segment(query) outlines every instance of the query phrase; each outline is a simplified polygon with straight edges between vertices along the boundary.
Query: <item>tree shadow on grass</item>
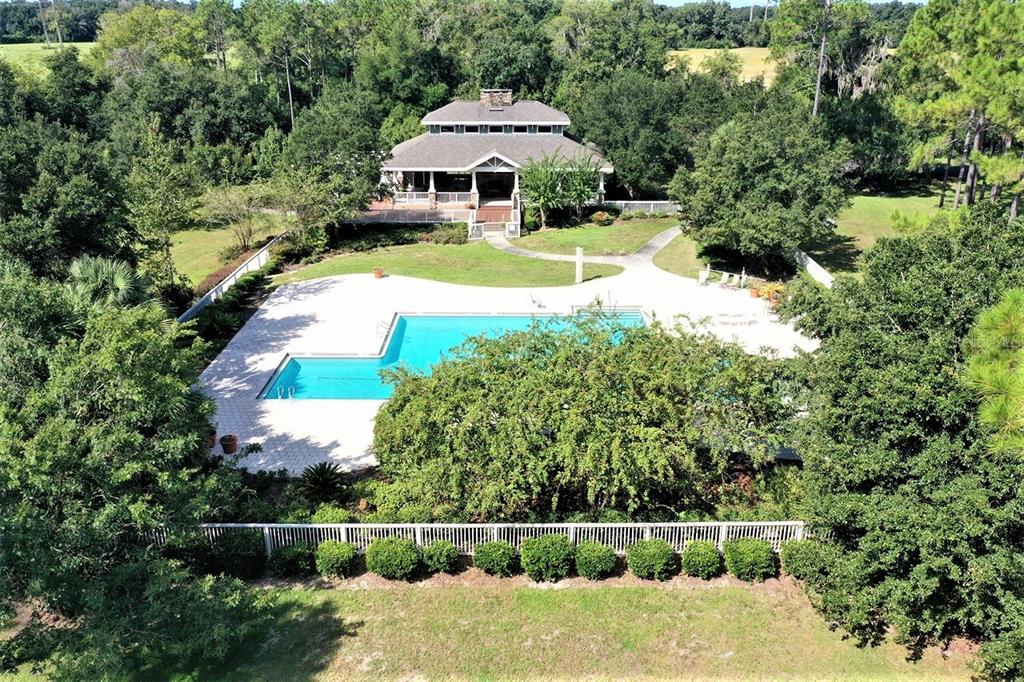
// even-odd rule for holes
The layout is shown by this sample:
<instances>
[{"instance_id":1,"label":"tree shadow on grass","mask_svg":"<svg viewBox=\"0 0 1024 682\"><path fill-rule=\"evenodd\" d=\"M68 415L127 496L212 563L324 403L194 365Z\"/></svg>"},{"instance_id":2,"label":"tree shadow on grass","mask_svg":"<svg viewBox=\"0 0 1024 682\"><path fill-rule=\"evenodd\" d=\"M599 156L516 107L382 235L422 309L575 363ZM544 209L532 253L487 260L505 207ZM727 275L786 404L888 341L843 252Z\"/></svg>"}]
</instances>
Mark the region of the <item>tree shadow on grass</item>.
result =
<instances>
[{"instance_id":1,"label":"tree shadow on grass","mask_svg":"<svg viewBox=\"0 0 1024 682\"><path fill-rule=\"evenodd\" d=\"M921 178L916 178L897 182L870 182L858 187L856 193L882 197L899 198L918 197L925 198L935 196L941 191L941 184L933 179Z\"/></svg>"},{"instance_id":2,"label":"tree shadow on grass","mask_svg":"<svg viewBox=\"0 0 1024 682\"><path fill-rule=\"evenodd\" d=\"M857 271L857 262L862 254L853 237L836 233L832 233L805 246L804 251L827 270L834 274L844 272L849 273Z\"/></svg>"},{"instance_id":3,"label":"tree shadow on grass","mask_svg":"<svg viewBox=\"0 0 1024 682\"><path fill-rule=\"evenodd\" d=\"M189 671L179 671L179 675L170 674L170 679L223 680L313 680L328 668L348 639L356 637L366 622L343 617L333 600L327 599L311 602L304 598L293 599L288 591L278 591L268 624L237 644L223 661L200 661Z\"/></svg>"}]
</instances>

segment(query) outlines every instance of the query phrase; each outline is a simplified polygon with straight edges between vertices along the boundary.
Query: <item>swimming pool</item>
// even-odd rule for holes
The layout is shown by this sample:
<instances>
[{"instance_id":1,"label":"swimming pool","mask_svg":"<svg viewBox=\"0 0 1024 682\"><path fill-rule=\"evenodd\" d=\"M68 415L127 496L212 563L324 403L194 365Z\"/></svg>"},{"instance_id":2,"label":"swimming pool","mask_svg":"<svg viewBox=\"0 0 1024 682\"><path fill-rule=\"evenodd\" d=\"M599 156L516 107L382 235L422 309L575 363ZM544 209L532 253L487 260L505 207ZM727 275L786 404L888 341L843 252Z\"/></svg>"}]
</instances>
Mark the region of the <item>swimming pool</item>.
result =
<instances>
[{"instance_id":1,"label":"swimming pool","mask_svg":"<svg viewBox=\"0 0 1024 682\"><path fill-rule=\"evenodd\" d=\"M508 332L525 330L539 320L547 320L555 329L569 320L565 316L539 315L412 315L400 314L395 317L383 354L378 356L288 356L268 383L260 397L267 399L365 399L384 400L391 396L392 387L381 381L380 370L396 367L401 364L411 369L425 373L449 351L463 343L468 337L481 335L496 337ZM618 311L607 314L620 324L640 326L645 322L640 311Z\"/></svg>"}]
</instances>

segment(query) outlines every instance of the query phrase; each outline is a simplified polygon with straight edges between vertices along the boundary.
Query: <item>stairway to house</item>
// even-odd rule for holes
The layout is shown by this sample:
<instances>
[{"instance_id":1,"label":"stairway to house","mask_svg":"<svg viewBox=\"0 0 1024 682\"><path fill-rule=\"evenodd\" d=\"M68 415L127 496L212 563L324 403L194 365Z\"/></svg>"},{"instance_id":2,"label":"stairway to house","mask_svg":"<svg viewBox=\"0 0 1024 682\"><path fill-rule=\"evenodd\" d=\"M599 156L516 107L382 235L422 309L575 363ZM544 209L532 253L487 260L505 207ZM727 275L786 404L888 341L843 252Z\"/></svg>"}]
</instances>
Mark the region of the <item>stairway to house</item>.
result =
<instances>
[{"instance_id":1,"label":"stairway to house","mask_svg":"<svg viewBox=\"0 0 1024 682\"><path fill-rule=\"evenodd\" d=\"M512 207L508 206L481 206L477 211L476 221L487 223L505 223L511 220Z\"/></svg>"}]
</instances>

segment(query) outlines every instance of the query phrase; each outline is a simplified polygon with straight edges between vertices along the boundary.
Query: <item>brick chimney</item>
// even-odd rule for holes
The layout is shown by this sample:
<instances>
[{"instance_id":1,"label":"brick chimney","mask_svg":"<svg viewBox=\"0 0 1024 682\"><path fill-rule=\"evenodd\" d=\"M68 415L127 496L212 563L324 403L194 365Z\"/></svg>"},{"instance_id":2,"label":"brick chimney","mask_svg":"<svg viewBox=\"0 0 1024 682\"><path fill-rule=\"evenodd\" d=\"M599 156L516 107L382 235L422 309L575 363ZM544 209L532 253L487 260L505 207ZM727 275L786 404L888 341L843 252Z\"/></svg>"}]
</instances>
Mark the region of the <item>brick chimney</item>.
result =
<instances>
[{"instance_id":1,"label":"brick chimney","mask_svg":"<svg viewBox=\"0 0 1024 682\"><path fill-rule=\"evenodd\" d=\"M498 108L511 107L513 102L512 99L512 90L508 89L480 89L480 105L493 109Z\"/></svg>"}]
</instances>

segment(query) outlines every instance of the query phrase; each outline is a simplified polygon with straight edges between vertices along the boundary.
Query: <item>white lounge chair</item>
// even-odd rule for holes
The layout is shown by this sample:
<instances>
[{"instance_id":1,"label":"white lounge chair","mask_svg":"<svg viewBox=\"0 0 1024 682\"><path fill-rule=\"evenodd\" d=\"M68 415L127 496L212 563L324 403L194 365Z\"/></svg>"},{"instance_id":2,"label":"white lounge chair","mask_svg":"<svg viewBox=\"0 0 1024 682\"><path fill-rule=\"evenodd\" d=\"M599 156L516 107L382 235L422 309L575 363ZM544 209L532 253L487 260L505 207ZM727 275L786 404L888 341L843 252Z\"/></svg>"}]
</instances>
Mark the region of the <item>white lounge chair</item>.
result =
<instances>
[{"instance_id":1,"label":"white lounge chair","mask_svg":"<svg viewBox=\"0 0 1024 682\"><path fill-rule=\"evenodd\" d=\"M704 286L708 284L708 278L709 272L704 269L700 269L698 276L698 286Z\"/></svg>"},{"instance_id":2,"label":"white lounge chair","mask_svg":"<svg viewBox=\"0 0 1024 682\"><path fill-rule=\"evenodd\" d=\"M723 272L719 281L720 286L728 286L729 281L731 276L728 272Z\"/></svg>"}]
</instances>

